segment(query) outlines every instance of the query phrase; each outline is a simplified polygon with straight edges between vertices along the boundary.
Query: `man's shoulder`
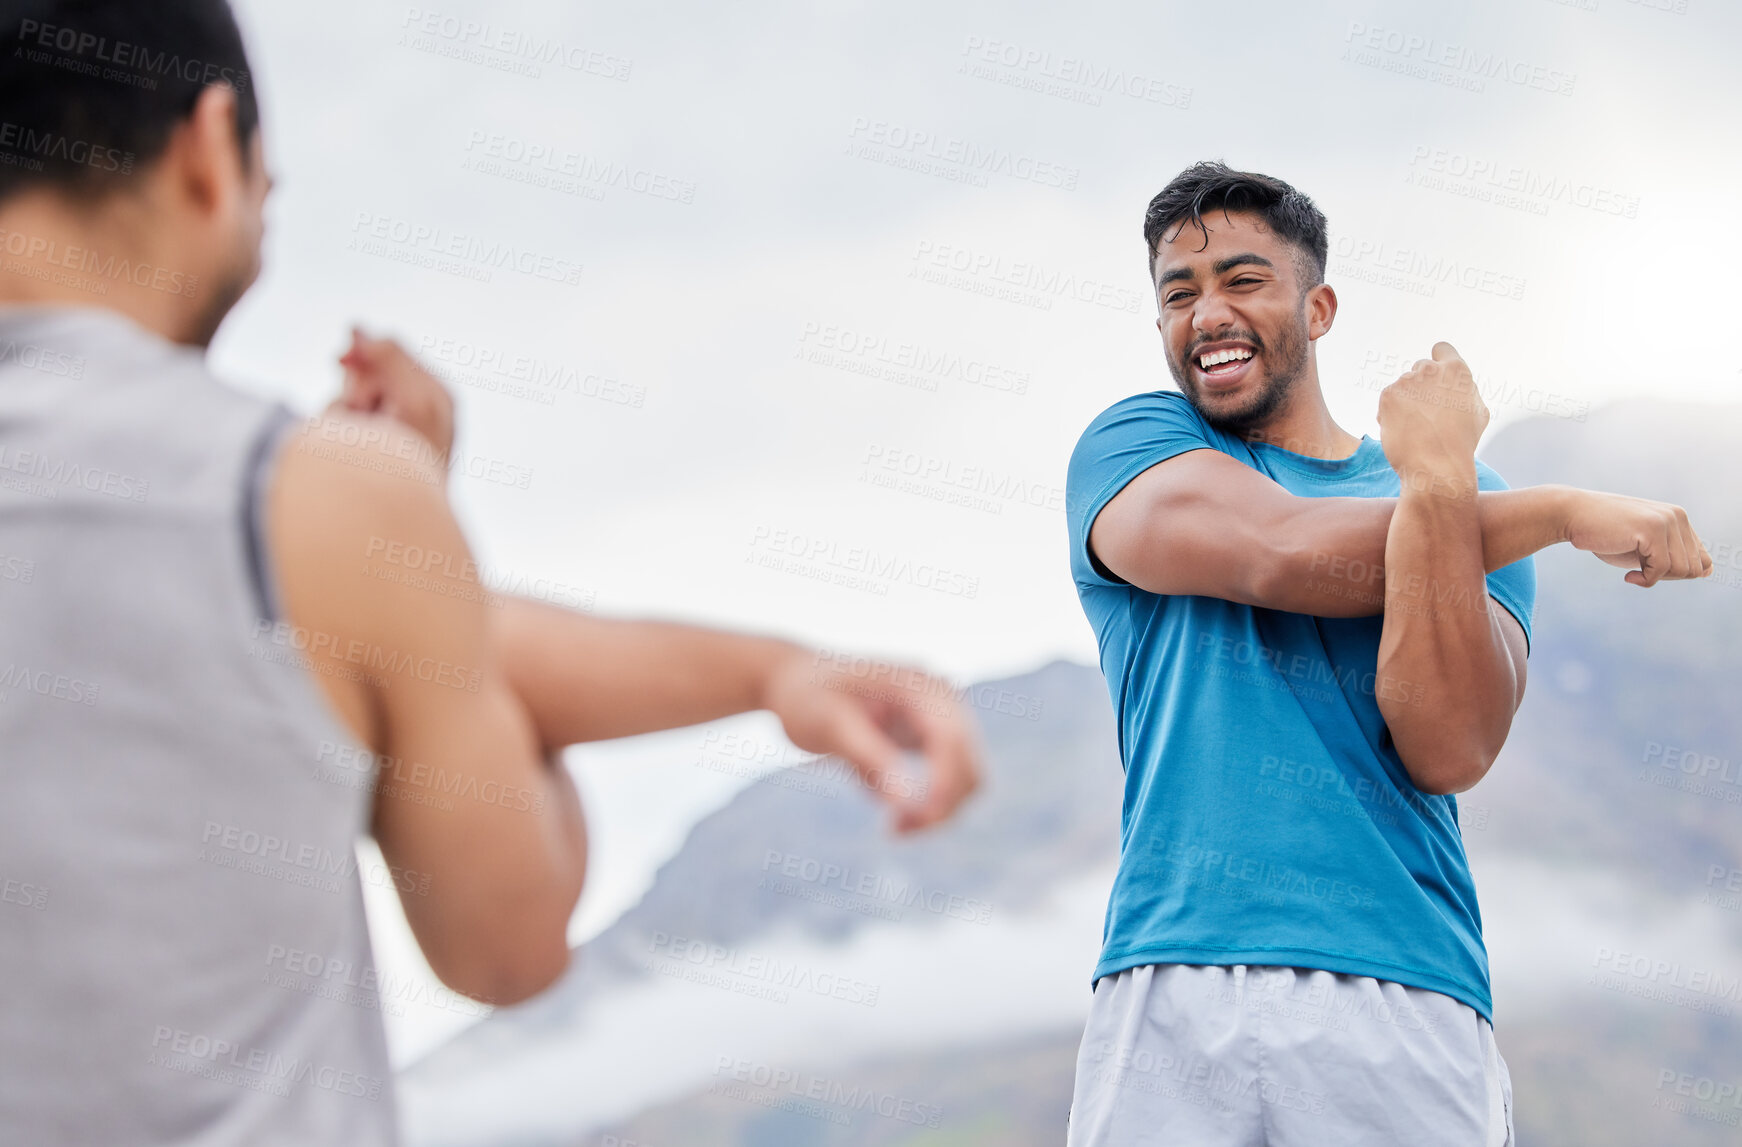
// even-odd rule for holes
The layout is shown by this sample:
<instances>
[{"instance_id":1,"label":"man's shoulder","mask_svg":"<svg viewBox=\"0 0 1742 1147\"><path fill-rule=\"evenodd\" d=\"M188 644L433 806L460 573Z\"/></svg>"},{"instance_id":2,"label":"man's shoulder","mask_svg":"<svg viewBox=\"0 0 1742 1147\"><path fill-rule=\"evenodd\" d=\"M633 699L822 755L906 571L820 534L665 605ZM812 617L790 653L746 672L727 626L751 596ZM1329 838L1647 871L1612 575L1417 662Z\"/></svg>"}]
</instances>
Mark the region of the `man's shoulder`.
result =
<instances>
[{"instance_id":1,"label":"man's shoulder","mask_svg":"<svg viewBox=\"0 0 1742 1147\"><path fill-rule=\"evenodd\" d=\"M1099 413L1090 423L1085 435L1099 427L1124 418L1142 415L1184 418L1194 423L1203 424L1201 416L1182 392L1169 390L1156 390L1130 395L1115 402Z\"/></svg>"},{"instance_id":2,"label":"man's shoulder","mask_svg":"<svg viewBox=\"0 0 1742 1147\"><path fill-rule=\"evenodd\" d=\"M1122 447L1171 435L1185 435L1204 439L1207 446L1215 443L1216 435L1188 399L1178 391L1158 390L1128 396L1107 407L1094 418L1080 435L1073 453L1073 463L1079 466L1103 453L1103 447Z\"/></svg>"}]
</instances>

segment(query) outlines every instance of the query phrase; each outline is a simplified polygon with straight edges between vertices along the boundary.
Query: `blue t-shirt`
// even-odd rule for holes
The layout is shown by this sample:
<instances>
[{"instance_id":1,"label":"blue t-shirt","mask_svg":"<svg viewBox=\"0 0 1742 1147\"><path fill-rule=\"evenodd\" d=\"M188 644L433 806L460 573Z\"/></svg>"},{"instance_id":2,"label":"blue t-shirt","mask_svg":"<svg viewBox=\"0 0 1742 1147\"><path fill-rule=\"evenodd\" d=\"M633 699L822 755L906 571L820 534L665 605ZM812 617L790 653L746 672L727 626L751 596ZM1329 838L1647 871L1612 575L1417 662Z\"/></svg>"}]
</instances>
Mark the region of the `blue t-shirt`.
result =
<instances>
[{"instance_id":1,"label":"blue t-shirt","mask_svg":"<svg viewBox=\"0 0 1742 1147\"><path fill-rule=\"evenodd\" d=\"M1197 596L1156 595L1109 576L1089 557L1089 529L1102 508L1139 473L1178 454L1205 447L1227 454L1300 496L1398 496L1401 486L1378 441L1367 437L1347 460L1319 460L1215 430L1180 393L1163 391L1126 398L1095 418L1072 453L1067 482L1071 566L1081 603L1095 631L1115 711L1125 775L1120 862L1107 911L1102 952L1093 980L1146 963L1281 965L1368 976L1444 993L1492 1020L1489 975L1477 901L1462 842L1454 796L1425 794L1413 784L1390 740L1374 691L1382 617L1320 618ZM1488 591L1529 633L1535 593L1534 563L1528 558L1487 575ZM1335 584L1382 597L1384 583L1359 570L1337 569ZM1478 462L1480 489L1506 489L1498 474ZM1408 682L1382 682L1380 690L1411 691Z\"/></svg>"}]
</instances>

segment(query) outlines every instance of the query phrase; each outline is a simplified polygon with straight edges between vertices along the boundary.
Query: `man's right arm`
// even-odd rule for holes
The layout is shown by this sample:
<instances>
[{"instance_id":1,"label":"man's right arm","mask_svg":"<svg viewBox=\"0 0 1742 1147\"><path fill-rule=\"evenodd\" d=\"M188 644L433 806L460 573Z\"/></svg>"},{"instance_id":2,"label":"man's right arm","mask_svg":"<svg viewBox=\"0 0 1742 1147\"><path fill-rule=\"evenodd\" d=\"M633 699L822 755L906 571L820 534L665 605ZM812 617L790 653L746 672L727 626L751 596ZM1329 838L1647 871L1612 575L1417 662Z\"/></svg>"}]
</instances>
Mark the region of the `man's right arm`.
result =
<instances>
[{"instance_id":1,"label":"man's right arm","mask_svg":"<svg viewBox=\"0 0 1742 1147\"><path fill-rule=\"evenodd\" d=\"M418 875L419 894L401 894L407 919L434 971L450 988L475 998L511 1004L555 981L569 961L566 928L584 879L586 848L580 805L565 769L545 763L535 726L494 653L485 604L460 574L434 569L414 588L367 569L371 540L386 535L426 551L466 556L466 545L423 441L386 417L348 417L358 435L323 435L317 422L294 434L278 455L268 506L268 534L287 621L307 632L319 683L361 740L384 757L372 832L391 866Z\"/></svg>"},{"instance_id":2,"label":"man's right arm","mask_svg":"<svg viewBox=\"0 0 1742 1147\"><path fill-rule=\"evenodd\" d=\"M1396 498L1297 497L1269 478L1217 450L1201 449L1183 453L1144 470L1107 503L1093 523L1089 538L1091 553L1106 569L1135 586L1159 594L1208 596L1244 604L1324 617L1368 616L1383 613L1386 540ZM1674 505L1554 485L1478 494L1485 570L1490 572L1565 540L1631 572L1626 580L1648 586L1669 571L1669 557L1682 547L1704 554L1683 513Z\"/></svg>"}]
</instances>

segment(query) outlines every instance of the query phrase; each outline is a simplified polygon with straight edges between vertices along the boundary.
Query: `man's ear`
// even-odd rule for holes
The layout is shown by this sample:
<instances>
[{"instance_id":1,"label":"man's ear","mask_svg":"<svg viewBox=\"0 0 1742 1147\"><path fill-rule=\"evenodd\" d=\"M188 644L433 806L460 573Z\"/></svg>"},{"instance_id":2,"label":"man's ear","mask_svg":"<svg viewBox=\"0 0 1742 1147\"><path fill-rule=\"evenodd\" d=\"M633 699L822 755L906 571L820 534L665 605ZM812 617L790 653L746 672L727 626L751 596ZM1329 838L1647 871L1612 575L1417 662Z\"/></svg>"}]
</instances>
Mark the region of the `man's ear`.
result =
<instances>
[{"instance_id":1,"label":"man's ear","mask_svg":"<svg viewBox=\"0 0 1742 1147\"><path fill-rule=\"evenodd\" d=\"M1308 289L1304 302L1304 309L1307 321L1309 340L1317 340L1330 330L1337 310L1338 300L1333 288L1323 282Z\"/></svg>"},{"instance_id":2,"label":"man's ear","mask_svg":"<svg viewBox=\"0 0 1742 1147\"><path fill-rule=\"evenodd\" d=\"M245 190L248 158L236 136L237 105L235 92L225 84L208 85L201 93L189 118L176 126L163 159L175 190L186 196L203 214L220 215L237 210Z\"/></svg>"}]
</instances>

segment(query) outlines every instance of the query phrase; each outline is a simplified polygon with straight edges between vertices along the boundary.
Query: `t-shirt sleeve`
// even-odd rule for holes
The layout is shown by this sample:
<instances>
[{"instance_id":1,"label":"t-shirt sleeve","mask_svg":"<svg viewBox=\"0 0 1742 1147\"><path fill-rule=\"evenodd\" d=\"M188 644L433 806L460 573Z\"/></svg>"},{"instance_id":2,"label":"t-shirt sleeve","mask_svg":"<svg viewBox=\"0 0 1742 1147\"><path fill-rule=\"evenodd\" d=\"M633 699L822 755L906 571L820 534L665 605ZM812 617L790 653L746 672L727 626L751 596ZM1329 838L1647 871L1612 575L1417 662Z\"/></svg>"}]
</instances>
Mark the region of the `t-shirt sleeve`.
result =
<instances>
[{"instance_id":1,"label":"t-shirt sleeve","mask_svg":"<svg viewBox=\"0 0 1742 1147\"><path fill-rule=\"evenodd\" d=\"M1525 636L1528 650L1532 635L1532 625L1536 592L1536 574L1534 557L1527 557L1489 573L1486 579L1489 594L1519 622ZM1509 490L1508 484L1492 469L1478 461L1478 489L1483 490Z\"/></svg>"},{"instance_id":2,"label":"t-shirt sleeve","mask_svg":"<svg viewBox=\"0 0 1742 1147\"><path fill-rule=\"evenodd\" d=\"M1213 433L1181 394L1157 392L1125 399L1099 415L1082 435L1071 456L1067 472L1066 502L1073 577L1079 585L1126 585L1092 560L1088 542L1090 530L1100 511L1137 475L1160 462L1191 450L1218 447Z\"/></svg>"}]
</instances>

